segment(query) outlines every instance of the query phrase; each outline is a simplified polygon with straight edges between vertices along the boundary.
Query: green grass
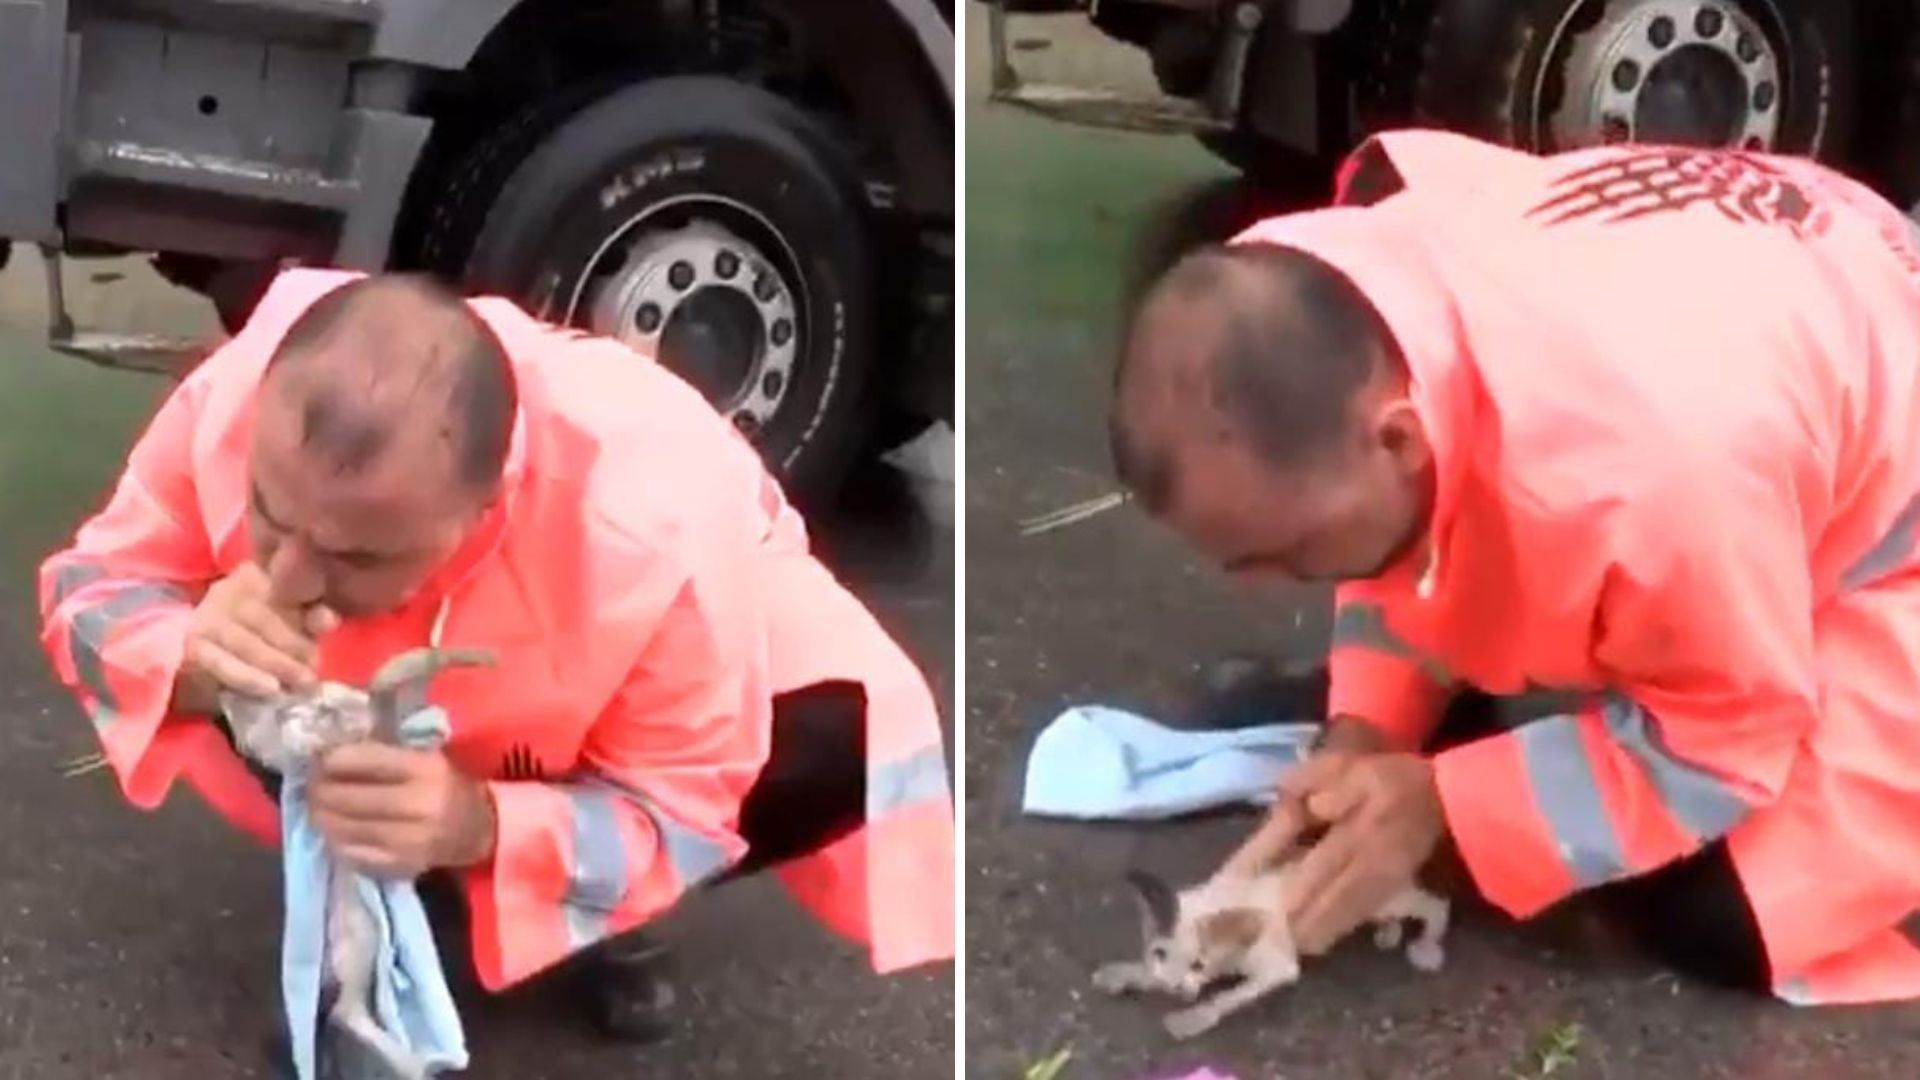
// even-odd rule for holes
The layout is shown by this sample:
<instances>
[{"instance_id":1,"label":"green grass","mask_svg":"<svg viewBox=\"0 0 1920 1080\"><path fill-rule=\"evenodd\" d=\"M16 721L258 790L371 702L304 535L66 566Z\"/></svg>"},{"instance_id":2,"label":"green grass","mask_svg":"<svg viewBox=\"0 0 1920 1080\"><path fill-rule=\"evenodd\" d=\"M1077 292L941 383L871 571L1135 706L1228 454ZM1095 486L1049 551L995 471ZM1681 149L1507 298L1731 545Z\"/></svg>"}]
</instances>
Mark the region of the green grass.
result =
<instances>
[{"instance_id":1,"label":"green grass","mask_svg":"<svg viewBox=\"0 0 1920 1080\"><path fill-rule=\"evenodd\" d=\"M1522 1068L1510 1072L1507 1080L1547 1080L1561 1075L1578 1063L1578 1056L1583 1032L1578 1022L1566 1022L1557 1025L1534 1047Z\"/></svg>"},{"instance_id":2,"label":"green grass","mask_svg":"<svg viewBox=\"0 0 1920 1080\"><path fill-rule=\"evenodd\" d=\"M1072 1059L1073 1053L1071 1047L1060 1050L1050 1056L1028 1066L1022 1075L1021 1080L1059 1080Z\"/></svg>"},{"instance_id":3,"label":"green grass","mask_svg":"<svg viewBox=\"0 0 1920 1080\"><path fill-rule=\"evenodd\" d=\"M1226 170L1191 139L1175 136L1144 136L1086 129L1049 121L1014 108L973 102L968 118L966 261L969 334L1006 335L1057 322L1104 321L1111 315L1128 249L1151 208L1177 190L1226 174Z\"/></svg>"},{"instance_id":4,"label":"green grass","mask_svg":"<svg viewBox=\"0 0 1920 1080\"><path fill-rule=\"evenodd\" d=\"M109 371L50 352L22 327L0 327L0 575L5 590L31 593L34 570L43 555L63 543L86 514L103 503L124 462L126 452L170 384L156 377Z\"/></svg>"}]
</instances>

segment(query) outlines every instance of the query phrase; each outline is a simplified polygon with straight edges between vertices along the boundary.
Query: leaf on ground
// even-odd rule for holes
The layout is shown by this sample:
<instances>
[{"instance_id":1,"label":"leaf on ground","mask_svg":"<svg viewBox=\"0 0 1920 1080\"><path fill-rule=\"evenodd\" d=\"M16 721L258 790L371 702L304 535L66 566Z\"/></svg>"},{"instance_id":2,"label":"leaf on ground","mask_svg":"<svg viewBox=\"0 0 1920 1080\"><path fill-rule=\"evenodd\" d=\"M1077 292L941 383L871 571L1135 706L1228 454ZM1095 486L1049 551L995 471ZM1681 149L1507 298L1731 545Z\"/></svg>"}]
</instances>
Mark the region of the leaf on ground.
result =
<instances>
[{"instance_id":1,"label":"leaf on ground","mask_svg":"<svg viewBox=\"0 0 1920 1080\"><path fill-rule=\"evenodd\" d=\"M1579 1023L1570 1021L1558 1024L1541 1039L1530 1056L1525 1070L1509 1071L1509 1080L1543 1080L1560 1075L1578 1063L1578 1053L1583 1033Z\"/></svg>"},{"instance_id":2,"label":"leaf on ground","mask_svg":"<svg viewBox=\"0 0 1920 1080\"><path fill-rule=\"evenodd\" d=\"M1060 1050L1048 1057L1029 1066L1025 1071L1023 1080L1059 1080L1072 1058L1072 1048L1068 1047Z\"/></svg>"}]
</instances>

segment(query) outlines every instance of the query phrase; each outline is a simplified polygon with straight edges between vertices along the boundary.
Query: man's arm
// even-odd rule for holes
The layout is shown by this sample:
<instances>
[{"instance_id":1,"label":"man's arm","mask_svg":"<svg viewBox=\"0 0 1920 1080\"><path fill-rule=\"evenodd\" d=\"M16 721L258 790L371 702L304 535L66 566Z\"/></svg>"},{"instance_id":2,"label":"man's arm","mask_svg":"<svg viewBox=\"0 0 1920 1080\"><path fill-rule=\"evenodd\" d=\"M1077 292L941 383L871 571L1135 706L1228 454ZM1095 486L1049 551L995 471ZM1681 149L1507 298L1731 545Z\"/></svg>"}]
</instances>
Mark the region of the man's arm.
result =
<instances>
[{"instance_id":1,"label":"man's arm","mask_svg":"<svg viewBox=\"0 0 1920 1080\"><path fill-rule=\"evenodd\" d=\"M661 608L656 630L625 687L593 728L584 751L586 775L569 783L491 782L497 826L493 858L468 873L476 965L483 984L492 990L516 983L596 941L651 921L689 891L739 861L747 846L737 833L738 809L770 753L772 697L765 654L765 619L756 578L757 557L746 544L705 544L692 571L633 601Z\"/></svg>"},{"instance_id":2,"label":"man's arm","mask_svg":"<svg viewBox=\"0 0 1920 1080\"><path fill-rule=\"evenodd\" d=\"M1452 678L1436 661L1415 651L1389 628L1382 599L1394 587L1388 583L1350 582L1338 587L1329 658L1330 688L1326 745L1330 748L1415 749L1425 742L1440 719Z\"/></svg>"},{"instance_id":3,"label":"man's arm","mask_svg":"<svg viewBox=\"0 0 1920 1080\"><path fill-rule=\"evenodd\" d=\"M1791 484L1751 474L1670 488L1666 504L1635 507L1604 538L1626 557L1609 563L1597 607L1595 660L1615 689L1576 714L1554 716L1437 755L1434 773L1450 831L1482 894L1517 917L1531 915L1570 893L1653 870L1727 833L1754 810L1777 799L1803 736L1816 721L1817 675L1814 665L1810 566Z\"/></svg>"},{"instance_id":4,"label":"man's arm","mask_svg":"<svg viewBox=\"0 0 1920 1080\"><path fill-rule=\"evenodd\" d=\"M176 778L183 774L229 821L269 842L278 838L273 808L224 739L206 718L175 715L170 703L183 658L196 594L219 574L201 518L191 462L191 443L206 382L196 375L170 395L131 452L129 462L106 507L81 527L70 547L51 556L40 569L39 596L43 645L57 677L76 694L128 799L148 810L160 804Z\"/></svg>"}]
</instances>

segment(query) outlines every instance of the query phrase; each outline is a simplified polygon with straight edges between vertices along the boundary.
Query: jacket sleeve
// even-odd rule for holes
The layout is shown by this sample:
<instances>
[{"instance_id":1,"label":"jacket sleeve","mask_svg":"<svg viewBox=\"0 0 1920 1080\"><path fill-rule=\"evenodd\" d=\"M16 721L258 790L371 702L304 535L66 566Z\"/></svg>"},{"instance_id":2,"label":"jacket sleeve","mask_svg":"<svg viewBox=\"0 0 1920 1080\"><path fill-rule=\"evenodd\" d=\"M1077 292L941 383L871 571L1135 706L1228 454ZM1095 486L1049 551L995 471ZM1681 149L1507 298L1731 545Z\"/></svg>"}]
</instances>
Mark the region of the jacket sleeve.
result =
<instances>
[{"instance_id":1,"label":"jacket sleeve","mask_svg":"<svg viewBox=\"0 0 1920 1080\"><path fill-rule=\"evenodd\" d=\"M105 508L81 526L70 546L47 559L39 574L40 639L58 679L74 692L92 722L106 758L130 802L147 810L158 806L181 775L233 824L269 843L277 842L276 810L210 719L169 714L169 705L195 599L218 572L200 515L191 460L191 446L205 381L190 377L164 403L131 452L128 463Z\"/></svg>"},{"instance_id":2,"label":"jacket sleeve","mask_svg":"<svg viewBox=\"0 0 1920 1080\"><path fill-rule=\"evenodd\" d=\"M1651 506L1606 531L1629 559L1606 562L1597 593L1595 662L1614 687L1575 714L1554 716L1437 755L1436 776L1449 827L1483 895L1515 916L1527 917L1573 892L1650 871L1724 835L1754 810L1777 799L1804 735L1816 721L1810 562L1790 483L1736 475L1706 492L1696 483L1684 503Z\"/></svg>"},{"instance_id":3,"label":"jacket sleeve","mask_svg":"<svg viewBox=\"0 0 1920 1080\"><path fill-rule=\"evenodd\" d=\"M565 783L495 782L490 785L498 826L495 857L469 875L468 891L475 917L474 954L482 985L494 990L511 985L596 942L654 919L692 889L738 862L747 846L737 833L740 805L770 753L771 696L765 650L765 617L751 553L707 551L694 569L660 591L666 606L624 687L589 733L582 776Z\"/></svg>"},{"instance_id":4,"label":"jacket sleeve","mask_svg":"<svg viewBox=\"0 0 1920 1080\"><path fill-rule=\"evenodd\" d=\"M1419 653L1393 632L1388 623L1385 595L1390 587L1374 582L1351 582L1337 588L1329 658L1329 717L1348 717L1364 721L1380 731L1392 746L1410 750L1422 744L1438 723L1452 679L1436 661Z\"/></svg>"}]
</instances>

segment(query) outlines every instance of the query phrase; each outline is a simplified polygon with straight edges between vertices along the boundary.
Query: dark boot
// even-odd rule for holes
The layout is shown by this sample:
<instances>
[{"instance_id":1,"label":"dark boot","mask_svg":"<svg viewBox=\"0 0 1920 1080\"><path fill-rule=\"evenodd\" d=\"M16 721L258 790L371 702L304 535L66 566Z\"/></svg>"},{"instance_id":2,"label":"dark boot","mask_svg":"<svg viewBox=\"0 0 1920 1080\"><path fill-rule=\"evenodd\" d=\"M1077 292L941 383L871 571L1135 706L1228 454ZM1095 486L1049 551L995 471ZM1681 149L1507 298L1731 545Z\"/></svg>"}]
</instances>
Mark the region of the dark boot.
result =
<instances>
[{"instance_id":1,"label":"dark boot","mask_svg":"<svg viewBox=\"0 0 1920 1080\"><path fill-rule=\"evenodd\" d=\"M629 934L582 958L579 971L580 987L593 1025L608 1039L635 1044L648 1044L664 1038L671 1030L671 1014L678 998L670 969L670 955L666 946L651 938Z\"/></svg>"}]
</instances>

